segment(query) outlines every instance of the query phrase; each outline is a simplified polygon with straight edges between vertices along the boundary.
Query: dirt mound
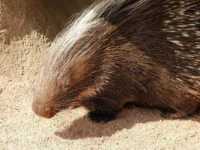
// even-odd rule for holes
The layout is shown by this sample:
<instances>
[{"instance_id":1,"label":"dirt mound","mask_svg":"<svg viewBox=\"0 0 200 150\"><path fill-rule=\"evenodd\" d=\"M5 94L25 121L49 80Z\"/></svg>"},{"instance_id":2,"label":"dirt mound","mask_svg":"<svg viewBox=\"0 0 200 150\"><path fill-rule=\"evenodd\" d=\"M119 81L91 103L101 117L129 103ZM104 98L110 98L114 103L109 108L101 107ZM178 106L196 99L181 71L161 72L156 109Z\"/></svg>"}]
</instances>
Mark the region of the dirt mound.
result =
<instances>
[{"instance_id":1,"label":"dirt mound","mask_svg":"<svg viewBox=\"0 0 200 150\"><path fill-rule=\"evenodd\" d=\"M69 16L70 16L75 13L76 13L85 7L93 1L91 0L82 1L80 0L75 1L69 0L15 0L1 0L0 5L0 34L4 34L5 35L7 40L10 40L12 37L21 36L28 34L34 30L36 30L51 39L53 39L63 28Z\"/></svg>"},{"instance_id":2,"label":"dirt mound","mask_svg":"<svg viewBox=\"0 0 200 150\"><path fill-rule=\"evenodd\" d=\"M33 113L31 109L32 95L32 91L33 85L36 80L44 58L51 41L65 25L66 21L71 14L80 10L92 1L90 0L87 1L79 0L6 0L1 0L0 5L0 87L0 149L20 149L81 149L85 150L92 149L166 149L191 149L195 150L200 148L200 120L199 116L195 116L189 119L183 120L166 120L160 117L158 112L151 110L136 109L132 110L124 110L117 119L106 124L94 124L87 119L85 110L81 108L71 111L67 110L60 113L52 119L48 120L40 118Z\"/></svg>"}]
</instances>

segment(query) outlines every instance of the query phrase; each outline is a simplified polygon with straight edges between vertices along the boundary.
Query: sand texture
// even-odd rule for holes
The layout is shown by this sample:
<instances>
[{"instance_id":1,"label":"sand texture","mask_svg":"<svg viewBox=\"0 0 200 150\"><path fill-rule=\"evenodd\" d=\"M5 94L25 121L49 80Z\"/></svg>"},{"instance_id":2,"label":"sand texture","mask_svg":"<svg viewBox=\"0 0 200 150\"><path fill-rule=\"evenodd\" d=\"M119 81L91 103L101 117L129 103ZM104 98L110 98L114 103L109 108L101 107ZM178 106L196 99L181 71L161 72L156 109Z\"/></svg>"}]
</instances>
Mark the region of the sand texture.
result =
<instances>
[{"instance_id":1,"label":"sand texture","mask_svg":"<svg viewBox=\"0 0 200 150\"><path fill-rule=\"evenodd\" d=\"M71 110L67 110L60 113L51 119L44 119L37 116L32 112L31 105L33 97L33 86L37 79L44 57L51 42L64 26L66 21L71 14L77 12L91 2L91 0L87 2L79 0L75 1L71 0L20 0L0 0L0 92L0 149L3 150L60 150L96 150L100 149L111 150L141 150L146 149L151 150L155 149L160 150L200 150L200 114L198 113L191 118L179 120L173 120L163 119L160 115L158 111L138 108L122 111L119 115L116 120L103 124L96 124L90 121L87 117L87 111L82 108Z\"/></svg>"}]
</instances>

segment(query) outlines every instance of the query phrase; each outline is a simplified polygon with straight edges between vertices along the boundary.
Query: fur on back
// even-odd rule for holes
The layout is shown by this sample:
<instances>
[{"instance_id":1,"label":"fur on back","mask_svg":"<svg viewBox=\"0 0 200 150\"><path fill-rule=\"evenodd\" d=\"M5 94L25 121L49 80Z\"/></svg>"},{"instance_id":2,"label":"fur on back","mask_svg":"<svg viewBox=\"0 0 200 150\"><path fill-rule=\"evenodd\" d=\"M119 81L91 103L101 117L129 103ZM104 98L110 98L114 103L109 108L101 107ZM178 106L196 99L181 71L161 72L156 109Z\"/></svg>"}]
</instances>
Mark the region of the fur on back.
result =
<instances>
[{"instance_id":1,"label":"fur on back","mask_svg":"<svg viewBox=\"0 0 200 150\"><path fill-rule=\"evenodd\" d=\"M101 76L104 83L113 77L114 68L123 67L123 60L122 64L116 63L117 59L119 61L129 57L129 59L138 59L139 67L152 68L155 63L167 70L168 74L183 85L187 85L187 89L199 97L200 89L200 0L103 0L95 3L86 10L77 16L71 24L59 34L49 49L49 53L42 70L39 83L37 89L44 92L48 91L49 96L44 99L50 99L60 90L58 87L62 81L68 82L71 73L70 70L70 66L74 66L78 62L75 60L81 60L86 63L91 58L104 62L104 67L107 72L106 76ZM138 53L130 57L129 44L131 48L137 49ZM88 64L82 68L87 71L87 67L91 67L92 64ZM109 62L110 65L105 64L108 58L113 60ZM149 60L153 62L150 64L146 64ZM120 55L119 51L124 51ZM116 42L113 44L111 39ZM106 56L105 58L99 57L101 56ZM174 83L166 83L170 85ZM110 48L113 51L110 53ZM118 36L117 40L114 38ZM116 52L113 50L118 49Z\"/></svg>"}]
</instances>

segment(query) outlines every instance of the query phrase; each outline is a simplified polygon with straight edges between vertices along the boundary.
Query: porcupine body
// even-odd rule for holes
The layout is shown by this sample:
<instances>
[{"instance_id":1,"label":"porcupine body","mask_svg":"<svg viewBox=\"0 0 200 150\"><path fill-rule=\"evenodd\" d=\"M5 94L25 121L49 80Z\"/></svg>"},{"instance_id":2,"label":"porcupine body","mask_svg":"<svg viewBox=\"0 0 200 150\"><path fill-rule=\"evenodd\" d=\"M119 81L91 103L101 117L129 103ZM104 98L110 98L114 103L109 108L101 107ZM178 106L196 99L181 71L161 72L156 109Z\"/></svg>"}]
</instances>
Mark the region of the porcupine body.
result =
<instances>
[{"instance_id":1,"label":"porcupine body","mask_svg":"<svg viewBox=\"0 0 200 150\"><path fill-rule=\"evenodd\" d=\"M97 2L85 11L66 29L59 35L52 44L40 76L33 103L33 111L40 116L50 118L60 111L67 108L72 107L83 106L89 110L89 118L94 121L98 122L102 121L106 122L115 118L117 113L122 109L125 104L130 102L136 105L157 108L161 110L170 112L169 117L175 118L179 118L191 115L196 112L200 105L200 0L106 0Z\"/></svg>"}]
</instances>

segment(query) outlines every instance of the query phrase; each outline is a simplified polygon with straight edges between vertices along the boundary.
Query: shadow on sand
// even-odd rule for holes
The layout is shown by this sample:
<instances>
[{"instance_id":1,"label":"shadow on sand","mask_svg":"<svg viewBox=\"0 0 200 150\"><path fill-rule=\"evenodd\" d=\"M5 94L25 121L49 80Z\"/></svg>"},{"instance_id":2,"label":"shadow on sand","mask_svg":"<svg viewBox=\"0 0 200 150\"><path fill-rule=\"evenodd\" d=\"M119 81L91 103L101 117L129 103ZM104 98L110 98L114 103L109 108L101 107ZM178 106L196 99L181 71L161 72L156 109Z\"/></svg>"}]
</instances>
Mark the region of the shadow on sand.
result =
<instances>
[{"instance_id":1,"label":"shadow on sand","mask_svg":"<svg viewBox=\"0 0 200 150\"><path fill-rule=\"evenodd\" d=\"M58 136L64 139L70 139L70 140L86 138L107 136L107 137L111 136L117 132L122 130L126 130L131 128L136 124L141 124L159 121L169 120L170 119L165 119L161 117L159 112L155 110L136 108L137 109L130 110L126 109L122 111L116 119L107 123L94 123L87 118L87 115L77 119L70 126L66 126L62 131L56 132L54 133ZM190 118L187 118L187 119L198 122L200 123L200 112L198 112L198 113ZM185 119L180 119L183 120L187 120Z\"/></svg>"}]
</instances>

